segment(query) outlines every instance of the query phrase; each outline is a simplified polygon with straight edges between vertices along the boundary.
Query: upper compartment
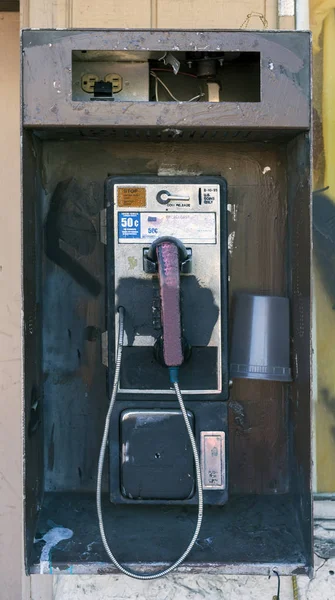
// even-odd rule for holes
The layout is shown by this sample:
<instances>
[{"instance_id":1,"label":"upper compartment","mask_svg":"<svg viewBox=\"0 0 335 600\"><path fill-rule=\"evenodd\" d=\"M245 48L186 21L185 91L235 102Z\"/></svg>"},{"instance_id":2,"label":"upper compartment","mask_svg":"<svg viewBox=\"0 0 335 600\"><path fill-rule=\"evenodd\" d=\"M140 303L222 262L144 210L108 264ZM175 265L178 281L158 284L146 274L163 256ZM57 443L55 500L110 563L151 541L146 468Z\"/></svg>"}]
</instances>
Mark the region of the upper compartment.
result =
<instances>
[{"instance_id":1,"label":"upper compartment","mask_svg":"<svg viewBox=\"0 0 335 600\"><path fill-rule=\"evenodd\" d=\"M304 32L199 31L75 30L24 30L23 35L23 125L34 129L57 128L105 128L166 131L173 128L176 138L180 133L194 128L213 131L222 130L259 130L296 132L310 129L310 109L308 93L310 76L310 62L300 57L310 57L310 33ZM163 80L166 87L160 83L157 77ZM208 81L214 83L211 89L208 85Z\"/></svg>"}]
</instances>

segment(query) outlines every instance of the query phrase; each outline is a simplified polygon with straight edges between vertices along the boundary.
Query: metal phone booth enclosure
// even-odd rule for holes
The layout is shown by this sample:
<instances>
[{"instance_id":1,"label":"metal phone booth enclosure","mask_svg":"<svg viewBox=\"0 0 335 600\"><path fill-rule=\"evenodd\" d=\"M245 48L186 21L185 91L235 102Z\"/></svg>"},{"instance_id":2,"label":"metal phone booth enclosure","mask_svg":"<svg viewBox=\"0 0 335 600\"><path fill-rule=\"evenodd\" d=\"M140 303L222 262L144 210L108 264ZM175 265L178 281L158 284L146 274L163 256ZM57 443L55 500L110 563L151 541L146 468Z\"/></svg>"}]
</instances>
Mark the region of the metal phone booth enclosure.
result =
<instances>
[{"instance_id":1,"label":"metal phone booth enclosure","mask_svg":"<svg viewBox=\"0 0 335 600\"><path fill-rule=\"evenodd\" d=\"M106 542L122 568L138 574L164 572L181 556L196 531L180 568L189 572L270 574L274 567L281 574L312 573L310 378L311 340L310 282L311 230L311 106L310 33L286 31L26 30L22 32L22 170L24 332L25 556L27 573L117 573L117 568L106 552ZM238 378L229 381L235 293L240 292L288 298L290 310L290 378L285 380ZM114 404L106 425L110 397ZM101 540L101 517L106 541Z\"/></svg>"}]
</instances>

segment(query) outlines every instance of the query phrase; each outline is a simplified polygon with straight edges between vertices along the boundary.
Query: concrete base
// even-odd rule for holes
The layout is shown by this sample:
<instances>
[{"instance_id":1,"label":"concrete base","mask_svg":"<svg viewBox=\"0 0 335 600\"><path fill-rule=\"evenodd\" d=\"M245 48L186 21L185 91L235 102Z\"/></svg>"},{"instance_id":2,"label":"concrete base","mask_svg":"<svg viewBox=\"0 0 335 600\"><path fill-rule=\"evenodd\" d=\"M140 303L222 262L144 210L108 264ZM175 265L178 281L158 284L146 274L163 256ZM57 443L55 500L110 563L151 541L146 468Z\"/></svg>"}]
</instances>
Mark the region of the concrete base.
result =
<instances>
[{"instance_id":1,"label":"concrete base","mask_svg":"<svg viewBox=\"0 0 335 600\"><path fill-rule=\"evenodd\" d=\"M211 600L271 600L277 593L277 580L276 575L270 578L251 576L211 576L203 575L199 576L181 575L176 574L157 581L145 582L131 580L123 576L54 576L53 591L53 600L119 600L123 598L141 600L200 600L207 598ZM306 577L298 577L298 586L299 600L335 600L335 575L330 574L335 572L335 559L324 560L316 557L316 571L314 580L310 580ZM281 577L281 585L280 600L293 600L292 577Z\"/></svg>"}]
</instances>

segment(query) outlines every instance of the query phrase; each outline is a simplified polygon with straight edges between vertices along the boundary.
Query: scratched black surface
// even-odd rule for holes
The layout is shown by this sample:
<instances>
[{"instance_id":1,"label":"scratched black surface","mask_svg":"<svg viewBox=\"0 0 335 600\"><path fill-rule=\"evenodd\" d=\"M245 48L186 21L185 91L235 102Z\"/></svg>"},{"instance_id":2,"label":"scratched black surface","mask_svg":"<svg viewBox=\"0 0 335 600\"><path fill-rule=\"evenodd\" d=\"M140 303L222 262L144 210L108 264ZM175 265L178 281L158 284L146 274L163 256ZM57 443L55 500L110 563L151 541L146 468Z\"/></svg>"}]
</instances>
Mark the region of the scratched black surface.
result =
<instances>
[{"instance_id":1,"label":"scratched black surface","mask_svg":"<svg viewBox=\"0 0 335 600\"><path fill-rule=\"evenodd\" d=\"M213 174L220 173L228 179L229 201L238 214L230 213L229 233L236 232L230 257L230 291L243 290L284 295L286 290L285 255L286 233L286 147L255 144L190 145L121 143L116 145L100 140L95 142L44 142L44 163L49 200L58 182L75 175L92 200L92 209L70 205L74 224L92 232L90 245L84 246L76 235L73 241L69 231L64 231L60 246L73 259L80 263L102 285L102 292L96 297L66 270L48 258L43 262L43 297L44 409L43 426L38 429L45 439L44 488L46 493L38 528L43 533L55 524L71 527L75 533L73 540L61 543L53 552L52 560L60 564L64 559L78 562L106 560L98 535L94 496L99 448L107 406L106 369L101 365L100 334L105 328L104 277L104 247L94 241L94 231L98 231L97 209L103 205L103 181L108 173L158 172L163 164L179 165L181 169ZM303 545L288 496L279 494L290 489L293 481L301 495L296 497L296 508L305 497L308 510L309 445L309 391L306 385L299 395L305 402L297 402L294 416L288 411L290 402L280 384L270 382L235 382L231 395L229 433L229 469L230 493L245 493L244 499L231 499L225 508L207 511L200 542L215 534L217 542L199 551L199 560L256 561L295 561ZM157 561L165 546L167 560L176 557L176 539L189 541L192 530L193 509L189 506L186 512L171 507L167 510L124 506L114 510L106 498L107 531L119 542L124 533L129 542L124 551L146 560L151 553ZM37 449L27 454L29 484L35 491L38 465L36 455L41 453L39 436L32 424L29 445ZM289 196L293 200L301 182L307 182L308 167L299 171ZM27 516L43 500L38 496L37 501L27 500ZM310 530L310 516L306 509L300 529ZM290 465L293 453L297 453L297 471L292 479ZM303 273L299 264L294 278L301 276L309 283L308 267ZM34 521L29 517L29 545L35 534ZM176 516L164 532L163 516ZM306 243L305 228L294 245ZM138 540L143 534L148 540L144 551ZM40 556L41 544L35 544L35 561ZM103 489L108 491L108 476L106 467ZM27 386L28 410L33 396ZM294 165L296 151L293 147L290 157ZM288 414L295 428L288 428ZM305 481L300 480L303 462ZM298 443L292 446L291 434ZM301 205L306 194L302 188ZM158 540L160 529L165 536ZM262 494L256 499L249 494ZM308 549L306 562L311 561ZM271 170L264 174L265 165Z\"/></svg>"},{"instance_id":2,"label":"scratched black surface","mask_svg":"<svg viewBox=\"0 0 335 600\"><path fill-rule=\"evenodd\" d=\"M202 563L222 562L269 563L305 563L306 559L302 550L303 546L293 504L289 495L263 497L253 496L231 498L226 506L206 509L199 539L189 557L189 562ZM103 509L107 538L119 561L156 563L175 560L187 545L192 535L197 512L197 508L163 507L127 506L117 507L110 504L108 497L104 496ZM52 566L78 562L109 562L100 539L94 494L48 493L45 498L38 525L37 539L54 526L66 527L73 531L72 539L61 541L52 551L50 557ZM38 564L44 542L37 542L34 546L33 564Z\"/></svg>"}]
</instances>

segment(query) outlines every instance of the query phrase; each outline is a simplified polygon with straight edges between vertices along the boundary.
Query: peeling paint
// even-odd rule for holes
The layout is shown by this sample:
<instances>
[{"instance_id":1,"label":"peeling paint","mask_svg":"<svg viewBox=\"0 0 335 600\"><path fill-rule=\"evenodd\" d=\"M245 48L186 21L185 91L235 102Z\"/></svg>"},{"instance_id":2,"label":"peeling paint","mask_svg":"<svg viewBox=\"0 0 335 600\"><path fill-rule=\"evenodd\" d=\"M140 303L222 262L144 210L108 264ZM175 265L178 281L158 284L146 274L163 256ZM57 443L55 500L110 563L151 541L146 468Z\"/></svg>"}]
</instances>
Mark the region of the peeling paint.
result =
<instances>
[{"instance_id":1,"label":"peeling paint","mask_svg":"<svg viewBox=\"0 0 335 600\"><path fill-rule=\"evenodd\" d=\"M70 539L73 535L73 531L67 528L59 527L54 527L47 532L41 539L35 540L35 543L44 540L45 544L42 550L40 560L40 574L49 573L51 568L50 561L50 551L61 541L66 539Z\"/></svg>"},{"instance_id":2,"label":"peeling paint","mask_svg":"<svg viewBox=\"0 0 335 600\"><path fill-rule=\"evenodd\" d=\"M158 175L161 176L166 176L187 175L191 176L192 175L200 175L203 173L200 171L191 170L186 168L183 169L176 165L166 165L162 164L159 168L158 171Z\"/></svg>"},{"instance_id":3,"label":"peeling paint","mask_svg":"<svg viewBox=\"0 0 335 600\"><path fill-rule=\"evenodd\" d=\"M237 217L238 207L236 204L227 204L227 208L228 212L230 212L232 216L233 221L235 222L237 221Z\"/></svg>"},{"instance_id":4,"label":"peeling paint","mask_svg":"<svg viewBox=\"0 0 335 600\"><path fill-rule=\"evenodd\" d=\"M236 234L235 230L234 232L233 230L228 236L228 250L231 256L233 254L234 246L234 242Z\"/></svg>"},{"instance_id":5,"label":"peeling paint","mask_svg":"<svg viewBox=\"0 0 335 600\"><path fill-rule=\"evenodd\" d=\"M135 269L138 263L137 259L134 257L128 257L129 269L133 270L134 269Z\"/></svg>"},{"instance_id":6,"label":"peeling paint","mask_svg":"<svg viewBox=\"0 0 335 600\"><path fill-rule=\"evenodd\" d=\"M235 423L240 426L243 427L245 422L245 414L243 405L238 402L234 400L229 402L229 408L233 411Z\"/></svg>"},{"instance_id":7,"label":"peeling paint","mask_svg":"<svg viewBox=\"0 0 335 600\"><path fill-rule=\"evenodd\" d=\"M173 128L165 128L164 130L163 128L163 133L171 134L175 137L182 135L183 131L181 129Z\"/></svg>"},{"instance_id":8,"label":"peeling paint","mask_svg":"<svg viewBox=\"0 0 335 600\"><path fill-rule=\"evenodd\" d=\"M279 0L278 7L278 13L280 17L290 16L294 16L295 14L295 5L294 0Z\"/></svg>"}]
</instances>

